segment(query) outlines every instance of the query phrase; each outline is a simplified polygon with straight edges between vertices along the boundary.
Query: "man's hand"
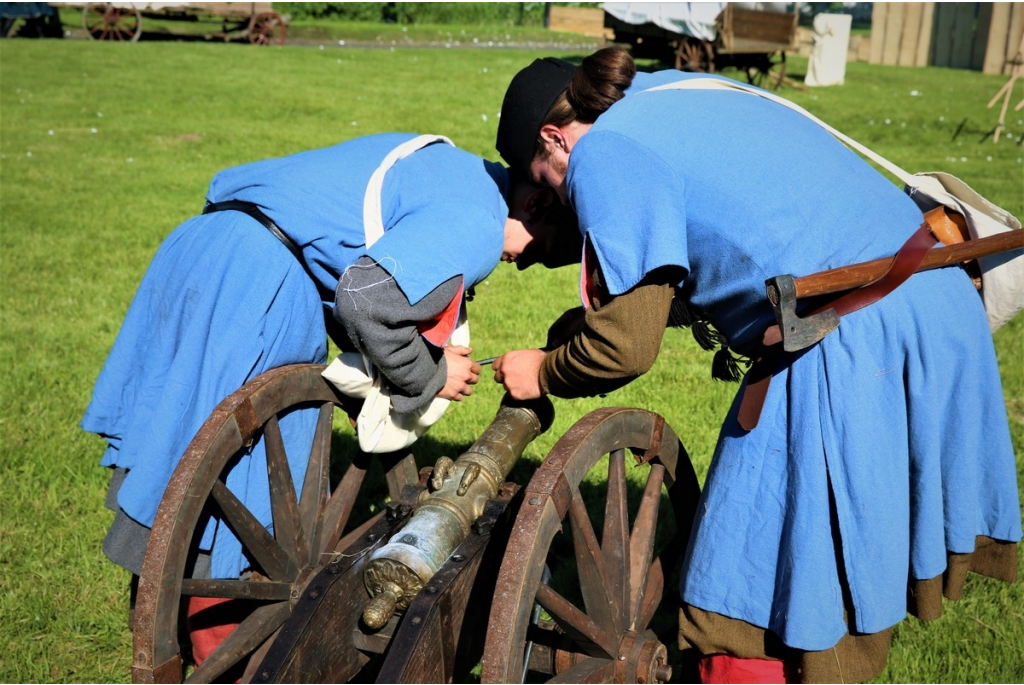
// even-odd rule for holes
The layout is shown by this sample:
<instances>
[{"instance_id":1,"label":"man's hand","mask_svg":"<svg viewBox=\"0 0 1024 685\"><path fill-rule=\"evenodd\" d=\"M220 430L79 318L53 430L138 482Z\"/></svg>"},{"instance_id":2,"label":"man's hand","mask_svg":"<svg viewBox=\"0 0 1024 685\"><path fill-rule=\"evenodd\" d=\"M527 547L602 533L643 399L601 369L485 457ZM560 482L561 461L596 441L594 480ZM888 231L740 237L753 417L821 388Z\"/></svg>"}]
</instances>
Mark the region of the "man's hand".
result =
<instances>
[{"instance_id":1,"label":"man's hand","mask_svg":"<svg viewBox=\"0 0 1024 685\"><path fill-rule=\"evenodd\" d=\"M546 353L541 349L513 350L497 358L493 364L495 382L503 384L506 390L514 399L521 400L536 399L542 396L539 381L539 371Z\"/></svg>"},{"instance_id":2,"label":"man's hand","mask_svg":"<svg viewBox=\"0 0 1024 685\"><path fill-rule=\"evenodd\" d=\"M437 396L448 400L459 401L473 393L471 386L478 383L481 366L467 356L472 353L472 348L461 346L454 345L445 347L444 353L447 369L447 380L444 386Z\"/></svg>"}]
</instances>

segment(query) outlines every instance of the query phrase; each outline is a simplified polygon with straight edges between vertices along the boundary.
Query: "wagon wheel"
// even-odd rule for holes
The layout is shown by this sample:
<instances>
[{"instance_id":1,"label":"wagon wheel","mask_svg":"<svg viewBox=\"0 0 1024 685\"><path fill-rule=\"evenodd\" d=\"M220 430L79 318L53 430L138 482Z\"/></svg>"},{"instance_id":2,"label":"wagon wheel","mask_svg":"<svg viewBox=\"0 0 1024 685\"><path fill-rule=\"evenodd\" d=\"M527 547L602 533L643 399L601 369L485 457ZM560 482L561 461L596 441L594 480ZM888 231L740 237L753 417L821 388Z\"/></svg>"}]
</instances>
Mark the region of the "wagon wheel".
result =
<instances>
[{"instance_id":1,"label":"wagon wheel","mask_svg":"<svg viewBox=\"0 0 1024 685\"><path fill-rule=\"evenodd\" d=\"M222 401L198 432L177 467L159 507L143 562L136 604L133 651L133 681L138 682L180 682L183 662L178 643L179 610L183 598L198 597L244 600L244 620L189 677L189 682L212 682L241 669L255 650L269 645L274 633L285 622L305 583L326 565L335 550L344 548L379 516L347 533L354 503L369 465L369 456L358 452L330 496L330 454L334 408L352 401L337 394L320 375L324 366L308 364L282 367L262 374ZM186 577L187 558L202 514L218 510L242 544L246 557L253 561L252 575L243 580L196 580ZM265 441L273 530L269 531L225 486L225 476L236 456L261 438ZM290 409L317 409L316 428L300 494L296 495L279 421ZM393 497L418 476L412 455L379 455L385 468L388 487Z\"/></svg>"},{"instance_id":2,"label":"wagon wheel","mask_svg":"<svg viewBox=\"0 0 1024 685\"><path fill-rule=\"evenodd\" d=\"M130 7L115 7L111 3L105 4L86 4L82 11L82 19L83 27L92 40L125 41L137 42L142 35L142 16L140 10Z\"/></svg>"},{"instance_id":3,"label":"wagon wheel","mask_svg":"<svg viewBox=\"0 0 1024 685\"><path fill-rule=\"evenodd\" d=\"M668 580L684 550L700 490L692 467L676 435L659 415L637 409L607 408L590 413L561 438L529 483L509 541L495 589L483 660L482 682L523 682L529 670L541 673L555 682L664 682L671 677L666 648L651 626ZM584 481L586 474L608 454L606 489L594 524L580 491L596 487ZM630 497L626 473L645 482L640 496ZM628 447L637 459L636 465L627 465L625 451ZM542 608L548 617L535 613L535 604ZM657 553L656 548L670 534L668 542Z\"/></svg>"},{"instance_id":4,"label":"wagon wheel","mask_svg":"<svg viewBox=\"0 0 1024 685\"><path fill-rule=\"evenodd\" d=\"M786 56L784 51L776 51L776 52L757 55L753 62L749 63L746 67L746 75L749 83L762 88L776 90L780 87L785 77L786 69Z\"/></svg>"},{"instance_id":5,"label":"wagon wheel","mask_svg":"<svg viewBox=\"0 0 1024 685\"><path fill-rule=\"evenodd\" d=\"M249 42L256 45L283 45L286 39L287 27L280 15L274 12L264 12L256 15L251 19L248 30Z\"/></svg>"},{"instance_id":6,"label":"wagon wheel","mask_svg":"<svg viewBox=\"0 0 1024 685\"><path fill-rule=\"evenodd\" d=\"M675 69L687 72L714 73L715 69L714 58L714 52L711 42L685 36L681 40L675 56Z\"/></svg>"}]
</instances>

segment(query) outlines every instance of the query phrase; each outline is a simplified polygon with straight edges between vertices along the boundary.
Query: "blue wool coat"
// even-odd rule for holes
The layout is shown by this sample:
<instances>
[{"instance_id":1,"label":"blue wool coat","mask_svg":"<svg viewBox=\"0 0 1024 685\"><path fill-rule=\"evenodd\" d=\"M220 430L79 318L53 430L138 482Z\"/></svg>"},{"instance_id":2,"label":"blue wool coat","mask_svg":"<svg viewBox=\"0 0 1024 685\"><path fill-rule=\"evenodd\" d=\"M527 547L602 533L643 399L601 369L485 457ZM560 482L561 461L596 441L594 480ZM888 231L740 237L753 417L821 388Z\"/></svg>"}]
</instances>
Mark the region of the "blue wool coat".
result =
<instances>
[{"instance_id":1,"label":"blue wool coat","mask_svg":"<svg viewBox=\"0 0 1024 685\"><path fill-rule=\"evenodd\" d=\"M971 553L978 535L1018 542L1021 526L1014 460L994 349L981 302L967 274L955 267L917 274L880 302L843 318L838 330L802 353L774 378L757 428L747 433L736 422L738 398L726 418L706 481L681 580L682 599L689 604L774 631L789 646L810 651L831 648L846 631L828 493L833 492L842 559L854 607L854 630L872 634L905 618L907 579L929 579L944 572L947 552ZM900 190L816 124L776 103L745 93L713 91L642 91L656 85L698 76L672 71L638 75L626 97L606 111L571 150L566 188L612 295L624 294L657 267L672 265L686 270L679 287L691 306L705 313L734 349L752 354L773 316L765 295L765 279L782 274L803 275L893 254L923 221L918 207Z\"/></svg>"},{"instance_id":2,"label":"blue wool coat","mask_svg":"<svg viewBox=\"0 0 1024 685\"><path fill-rule=\"evenodd\" d=\"M259 223L241 212L225 211L191 218L176 229L160 247L142 281L96 385L81 427L104 437L108 444L101 465L129 469L118 495L118 504L131 519L150 527L164 491L186 446L219 402L254 376L287 363L325 363L327 351L324 317L334 304L321 296L333 292L344 269L366 253L390 272L412 305L443 282L461 274L465 289L481 281L501 260L509 178L504 168L446 144L433 144L396 163L386 175L381 193L385 235L367 251L363 231L363 198L370 176L389 152L412 134L384 134L225 170L213 178L206 198L213 203L231 199L253 201L300 247L315 284L293 255ZM272 527L264 451L261 440L230 471L226 484L265 526ZM240 545L226 526L212 520L202 531L201 549L212 551L212 577L234 578L247 566ZM300 488L310 449L317 411L302 410L282 418L281 425L294 481Z\"/></svg>"}]
</instances>

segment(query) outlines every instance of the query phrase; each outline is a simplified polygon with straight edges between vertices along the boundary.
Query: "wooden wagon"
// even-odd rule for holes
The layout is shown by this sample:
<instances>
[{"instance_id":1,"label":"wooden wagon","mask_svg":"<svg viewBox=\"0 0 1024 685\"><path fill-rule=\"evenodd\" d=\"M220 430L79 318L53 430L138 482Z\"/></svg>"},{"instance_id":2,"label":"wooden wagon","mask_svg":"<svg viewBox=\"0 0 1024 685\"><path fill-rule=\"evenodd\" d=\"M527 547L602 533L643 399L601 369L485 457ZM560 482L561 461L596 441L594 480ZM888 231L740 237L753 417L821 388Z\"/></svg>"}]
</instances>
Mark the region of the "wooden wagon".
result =
<instances>
[{"instance_id":1,"label":"wooden wagon","mask_svg":"<svg viewBox=\"0 0 1024 685\"><path fill-rule=\"evenodd\" d=\"M149 18L196 23L204 23L219 27L211 33L225 40L238 36L245 36L250 43L257 45L283 45L287 34L287 26L283 17L274 10L271 2L239 2L187 4L168 2L128 3L122 2L86 4L82 6L82 25L90 39L106 41L138 41L143 32L143 18Z\"/></svg>"},{"instance_id":2,"label":"wooden wagon","mask_svg":"<svg viewBox=\"0 0 1024 685\"><path fill-rule=\"evenodd\" d=\"M783 3L705 3L709 6L717 5L721 8L714 20L703 25L692 6L699 3L662 4L636 3L615 3L623 8L617 17L608 10L610 3L606 3L605 26L614 30L617 42L628 43L636 55L661 59L684 71L713 73L731 66L743 72L749 82L757 86L776 89L784 81L786 69L786 53L796 47L800 3L793 3L791 11L778 11L771 9L751 9L743 5L769 6ZM633 17L650 20L631 24ZM640 7L641 11L632 10L633 5ZM679 14L692 11L693 15Z\"/></svg>"},{"instance_id":3,"label":"wooden wagon","mask_svg":"<svg viewBox=\"0 0 1024 685\"><path fill-rule=\"evenodd\" d=\"M751 84L776 90L784 81L786 70L786 52L795 48L798 23L798 3L789 13L741 8L730 2L716 20L717 37L712 41L683 36L676 51L675 68L687 71L711 72L733 66L744 73Z\"/></svg>"},{"instance_id":4,"label":"wooden wagon","mask_svg":"<svg viewBox=\"0 0 1024 685\"><path fill-rule=\"evenodd\" d=\"M553 407L546 397L528 404L503 400L493 422L461 457L418 470L410 452L370 455L359 451L344 416L359 409L321 377L322 365L297 365L266 372L224 400L202 427L181 460L160 504L139 578L134 617L133 680L141 682L211 682L467 682L478 673L482 682L668 682L675 664L666 646L675 640L675 610L673 578L695 513L699 489L692 465L677 436L659 415L639 409L603 408L584 417L559 440L524 488L505 480L496 463L509 468L530 441L552 424ZM179 638L183 606L192 596L228 600L245 606L241 623L198 668L190 667L187 636ZM195 579L189 574L204 519L211 513L223 519L241 543L252 568L237 579ZM265 443L273 525L265 525L226 488L225 472L258 439ZM278 420L299 407L319 415L304 476L293 482ZM424 551L451 547L450 553L424 574ZM603 478L586 478L596 468ZM341 427L332 428L336 409Z\"/></svg>"}]
</instances>

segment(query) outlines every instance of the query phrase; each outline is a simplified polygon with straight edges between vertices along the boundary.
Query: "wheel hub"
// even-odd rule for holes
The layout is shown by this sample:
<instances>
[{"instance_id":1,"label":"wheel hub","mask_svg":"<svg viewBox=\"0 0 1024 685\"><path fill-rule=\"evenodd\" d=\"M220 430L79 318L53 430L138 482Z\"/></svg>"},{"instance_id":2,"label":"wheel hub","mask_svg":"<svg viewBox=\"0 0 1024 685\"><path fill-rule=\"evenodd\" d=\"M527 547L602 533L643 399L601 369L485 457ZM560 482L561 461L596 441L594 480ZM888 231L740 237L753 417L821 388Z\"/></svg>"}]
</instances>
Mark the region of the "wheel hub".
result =
<instances>
[{"instance_id":1,"label":"wheel hub","mask_svg":"<svg viewBox=\"0 0 1024 685\"><path fill-rule=\"evenodd\" d=\"M667 664L668 656L666 647L649 631L638 633L630 631L625 634L620 643L615 672L616 682L645 684L666 682L671 678L672 670Z\"/></svg>"}]
</instances>

